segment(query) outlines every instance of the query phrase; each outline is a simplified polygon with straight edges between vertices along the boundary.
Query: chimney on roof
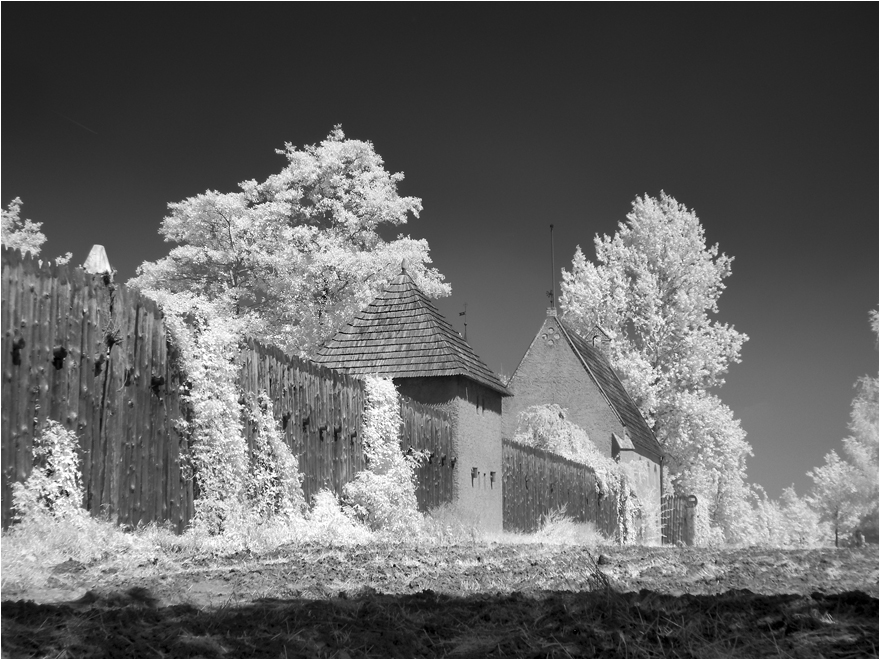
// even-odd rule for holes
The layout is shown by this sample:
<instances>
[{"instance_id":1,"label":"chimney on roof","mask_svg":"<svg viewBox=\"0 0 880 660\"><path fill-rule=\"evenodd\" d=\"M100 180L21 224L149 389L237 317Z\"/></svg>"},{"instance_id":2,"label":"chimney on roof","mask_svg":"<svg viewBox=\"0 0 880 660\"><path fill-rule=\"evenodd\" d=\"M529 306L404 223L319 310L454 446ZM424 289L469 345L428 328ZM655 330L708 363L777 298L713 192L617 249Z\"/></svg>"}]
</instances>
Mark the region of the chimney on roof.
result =
<instances>
[{"instance_id":1,"label":"chimney on roof","mask_svg":"<svg viewBox=\"0 0 880 660\"><path fill-rule=\"evenodd\" d=\"M404 258L401 262L401 273L406 273L409 265L408 260Z\"/></svg>"},{"instance_id":2,"label":"chimney on roof","mask_svg":"<svg viewBox=\"0 0 880 660\"><path fill-rule=\"evenodd\" d=\"M606 359L610 359L610 346L611 338L608 332L604 330L600 325L595 325L590 335L590 344L597 349Z\"/></svg>"}]
</instances>

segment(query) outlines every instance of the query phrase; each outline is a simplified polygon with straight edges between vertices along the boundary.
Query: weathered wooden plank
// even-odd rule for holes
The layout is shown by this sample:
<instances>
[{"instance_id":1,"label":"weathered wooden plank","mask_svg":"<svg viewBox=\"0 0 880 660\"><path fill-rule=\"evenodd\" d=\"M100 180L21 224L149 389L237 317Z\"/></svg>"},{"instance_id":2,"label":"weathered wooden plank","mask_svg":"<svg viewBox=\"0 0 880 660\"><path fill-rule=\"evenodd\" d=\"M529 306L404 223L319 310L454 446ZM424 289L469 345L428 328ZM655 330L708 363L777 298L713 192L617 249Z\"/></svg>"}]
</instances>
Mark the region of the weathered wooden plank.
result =
<instances>
[{"instance_id":1,"label":"weathered wooden plank","mask_svg":"<svg viewBox=\"0 0 880 660\"><path fill-rule=\"evenodd\" d=\"M67 265L57 268L52 314L53 324L53 339L51 343L53 376L50 391L50 417L66 425L68 416L67 412L68 406L67 378L70 362L69 358L68 333L69 300L70 286Z\"/></svg>"},{"instance_id":2,"label":"weathered wooden plank","mask_svg":"<svg viewBox=\"0 0 880 660\"><path fill-rule=\"evenodd\" d=\"M178 358L175 348L170 342L170 338L166 326L165 353L165 371L166 383L165 400L168 440L167 467L168 488L167 519L178 531L182 531L181 521L184 517L183 476L181 471L182 451L182 437L178 426L182 418L181 410L180 389L181 385L179 373L175 364Z\"/></svg>"},{"instance_id":3,"label":"weathered wooden plank","mask_svg":"<svg viewBox=\"0 0 880 660\"><path fill-rule=\"evenodd\" d=\"M157 380L157 386L152 391L152 400L155 411L151 417L154 425L154 441L153 450L155 454L154 472L156 485L155 489L153 521L168 521L168 504L170 500L169 483L169 423L167 407L167 388L168 384L166 364L166 350L164 324L158 310L153 310L155 320L151 370Z\"/></svg>"},{"instance_id":4,"label":"weathered wooden plank","mask_svg":"<svg viewBox=\"0 0 880 660\"><path fill-rule=\"evenodd\" d=\"M4 328L3 348L2 419L2 436L0 440L2 444L2 524L5 529L11 521L12 485L16 478L15 467L15 448L18 435L17 420L18 400L21 394L20 380L21 370L18 356L13 361L13 344L18 342L21 337L19 330L21 317L22 279L20 251L3 247L2 252L3 306L2 320Z\"/></svg>"},{"instance_id":5,"label":"weathered wooden plank","mask_svg":"<svg viewBox=\"0 0 880 660\"><path fill-rule=\"evenodd\" d=\"M81 278L81 270L70 267L68 271L70 286L67 315L66 345L69 353L66 362L66 370L67 414L65 422L68 428L78 433L80 396L79 391L80 374L82 353L82 314L79 305L79 293L82 289Z\"/></svg>"},{"instance_id":6,"label":"weathered wooden plank","mask_svg":"<svg viewBox=\"0 0 880 660\"><path fill-rule=\"evenodd\" d=\"M48 269L41 278L42 288L41 299L41 327L40 386L38 424L38 428L44 429L47 420L57 420L54 414L57 410L57 406L53 405L53 392L55 380L54 352L56 319L57 313L58 280L56 275L57 267Z\"/></svg>"},{"instance_id":7,"label":"weathered wooden plank","mask_svg":"<svg viewBox=\"0 0 880 660\"><path fill-rule=\"evenodd\" d=\"M125 307L124 292L111 289L99 276L94 279L99 299L100 336L96 344L96 352L103 356L102 366L96 377L95 396L98 401L96 423L97 429L97 441L92 452L92 463L94 491L92 495L92 510L96 512L108 510L112 492L111 476L114 469L115 447L119 418L123 413L120 399L124 370L123 352L120 343L123 339L119 319Z\"/></svg>"},{"instance_id":8,"label":"weathered wooden plank","mask_svg":"<svg viewBox=\"0 0 880 660\"><path fill-rule=\"evenodd\" d=\"M107 459L100 442L102 412L101 408L106 365L106 352L102 337L101 302L98 297L101 285L90 275L86 274L82 295L82 303L85 313L82 317L82 321L85 325L83 336L82 353L88 356L89 367L81 375L79 408L88 410L82 417L82 434L80 443L83 461L83 482L85 493L85 506L91 512L100 511L104 489L102 480L103 470Z\"/></svg>"},{"instance_id":9,"label":"weathered wooden plank","mask_svg":"<svg viewBox=\"0 0 880 660\"><path fill-rule=\"evenodd\" d=\"M37 338L35 317L38 307L35 290L34 261L27 258L23 261L22 275L23 291L19 329L21 340L24 344L20 351L20 385L22 393L17 402L17 413L14 454L16 468L13 481L23 481L30 475L32 456L33 402L35 391L34 365Z\"/></svg>"},{"instance_id":10,"label":"weathered wooden plank","mask_svg":"<svg viewBox=\"0 0 880 660\"><path fill-rule=\"evenodd\" d=\"M138 432L137 426L138 380L139 375L137 368L139 307L126 304L123 319L124 327L120 329L124 336L124 362L125 375L123 388L124 394L123 403L125 414L122 431L119 439L114 445L114 450L119 453L114 463L115 468L113 472L115 482L112 491L114 498L114 506L120 522L130 523L131 476L129 471L133 461L133 452Z\"/></svg>"},{"instance_id":11,"label":"weathered wooden plank","mask_svg":"<svg viewBox=\"0 0 880 660\"><path fill-rule=\"evenodd\" d=\"M145 512L145 500L149 486L148 476L149 458L149 441L150 437L149 422L151 389L150 384L150 340L152 315L143 306L138 306L139 312L137 339L138 339L137 358L137 427L138 431L132 458L131 489L133 500L131 508L132 514L132 524L138 524Z\"/></svg>"}]
</instances>

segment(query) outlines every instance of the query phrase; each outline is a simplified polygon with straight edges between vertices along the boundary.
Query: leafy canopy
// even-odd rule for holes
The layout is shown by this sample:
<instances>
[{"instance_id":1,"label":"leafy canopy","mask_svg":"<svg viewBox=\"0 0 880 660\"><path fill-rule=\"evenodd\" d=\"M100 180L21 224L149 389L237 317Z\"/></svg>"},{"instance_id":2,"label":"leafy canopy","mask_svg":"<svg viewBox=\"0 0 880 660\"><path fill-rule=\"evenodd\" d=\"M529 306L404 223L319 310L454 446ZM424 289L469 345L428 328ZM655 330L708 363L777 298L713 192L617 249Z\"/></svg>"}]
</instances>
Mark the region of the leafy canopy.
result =
<instances>
[{"instance_id":1,"label":"leafy canopy","mask_svg":"<svg viewBox=\"0 0 880 660\"><path fill-rule=\"evenodd\" d=\"M252 180L241 182L239 192L225 193L210 191L169 205L169 213L159 229L166 241L176 243L166 258L142 264L131 284L146 291L189 292L224 304L229 312L245 320L245 332L290 352L306 356L372 300L398 271L405 258L410 273L426 294L433 297L449 295L450 287L430 264L428 242L401 235L386 241L381 234L406 223L410 214L417 217L422 208L421 199L399 195L396 189L404 174L389 173L370 142L347 139L338 125L322 143L299 149L289 143L276 153L286 156L288 165L262 183Z\"/></svg>"},{"instance_id":2,"label":"leafy canopy","mask_svg":"<svg viewBox=\"0 0 880 660\"><path fill-rule=\"evenodd\" d=\"M813 486L806 499L823 521L831 525L835 534L835 545L839 540L839 535L861 527L876 537L878 524L878 498L880 494L878 487L878 470L880 434L878 415L880 408L880 397L878 393L878 378L865 375L856 384L857 396L853 399L849 427L851 435L843 439L843 457L833 450L825 456L823 465L815 468L806 474L813 480ZM878 332L878 314L876 310L871 313L871 327L876 336Z\"/></svg>"},{"instance_id":3,"label":"leafy canopy","mask_svg":"<svg viewBox=\"0 0 880 660\"><path fill-rule=\"evenodd\" d=\"M729 408L707 390L722 385L729 365L740 360L740 350L747 336L713 318L733 260L706 242L704 230L696 214L662 191L659 197L638 197L614 236L595 237L596 264L588 261L578 246L569 272L564 270L560 303L566 319L585 336L598 325L612 337L609 358L667 453L667 475L680 490L696 495L707 508L713 527L729 541L745 541L749 490L745 483L745 458L752 453L742 429Z\"/></svg>"},{"instance_id":4,"label":"leafy canopy","mask_svg":"<svg viewBox=\"0 0 880 660\"><path fill-rule=\"evenodd\" d=\"M22 200L18 196L8 204L6 209L2 210L2 244L10 248L20 249L23 253L30 253L34 256L39 255L42 244L46 241L46 237L40 230L43 223L35 223L28 219L21 220L20 215Z\"/></svg>"}]
</instances>

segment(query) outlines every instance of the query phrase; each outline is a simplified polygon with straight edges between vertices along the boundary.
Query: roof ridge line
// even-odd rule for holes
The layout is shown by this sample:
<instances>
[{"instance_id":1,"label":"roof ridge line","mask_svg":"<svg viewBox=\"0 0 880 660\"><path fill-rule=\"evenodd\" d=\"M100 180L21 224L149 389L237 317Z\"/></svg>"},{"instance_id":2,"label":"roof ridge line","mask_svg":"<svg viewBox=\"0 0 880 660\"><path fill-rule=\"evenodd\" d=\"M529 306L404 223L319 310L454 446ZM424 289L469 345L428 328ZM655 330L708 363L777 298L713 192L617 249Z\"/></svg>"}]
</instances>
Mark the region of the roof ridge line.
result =
<instances>
[{"instance_id":1,"label":"roof ridge line","mask_svg":"<svg viewBox=\"0 0 880 660\"><path fill-rule=\"evenodd\" d=\"M620 413L616 407L602 387L601 384L569 336L569 332L573 332L586 344L587 340L583 339L573 328L568 328L562 319L557 319L568 341L582 363L588 371L602 394L625 428L628 428ZM607 358L603 356L612 374L621 384L621 390L641 419L647 429L654 438L660 451L659 455L662 459L665 450L656 438L655 432L630 394L628 388L624 386L618 374ZM603 332L605 331L600 327Z\"/></svg>"},{"instance_id":2,"label":"roof ridge line","mask_svg":"<svg viewBox=\"0 0 880 660\"><path fill-rule=\"evenodd\" d=\"M571 348L572 348L602 394L622 425L626 428L626 423L623 419L621 414L617 409L613 402L606 393L599 380L577 348L569 335L569 331L576 333L573 329L568 329L561 319L557 318L557 320Z\"/></svg>"}]
</instances>

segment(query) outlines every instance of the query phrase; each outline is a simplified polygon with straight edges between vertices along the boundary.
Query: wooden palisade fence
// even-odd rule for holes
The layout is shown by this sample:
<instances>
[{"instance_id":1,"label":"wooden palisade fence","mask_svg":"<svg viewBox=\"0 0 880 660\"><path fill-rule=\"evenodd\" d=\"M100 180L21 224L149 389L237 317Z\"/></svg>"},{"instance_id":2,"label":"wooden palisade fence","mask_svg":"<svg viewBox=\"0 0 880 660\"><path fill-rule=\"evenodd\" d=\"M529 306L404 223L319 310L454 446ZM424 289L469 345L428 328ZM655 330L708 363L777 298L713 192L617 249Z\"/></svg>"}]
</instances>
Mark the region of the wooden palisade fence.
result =
<instances>
[{"instance_id":1,"label":"wooden palisade fence","mask_svg":"<svg viewBox=\"0 0 880 660\"><path fill-rule=\"evenodd\" d=\"M130 526L155 520L170 521L180 530L192 516L193 491L183 458L188 450L176 430L180 409L178 397L179 379L168 347L162 315L153 302L110 281L110 275L91 275L76 267L50 265L5 247L2 251L2 321L3 325L2 390L2 519L4 527L10 522L12 482L25 480L31 471L34 436L48 419L56 420L79 436L86 509Z\"/></svg>"},{"instance_id":2,"label":"wooden palisade fence","mask_svg":"<svg viewBox=\"0 0 880 660\"><path fill-rule=\"evenodd\" d=\"M273 403L274 416L279 420L288 445L298 458L300 471L303 475L303 488L307 503L320 490L326 488L340 495L343 486L364 468L364 454L360 430L364 408L364 390L362 381L355 378L289 355L274 347L266 347L250 339L240 354L240 384L246 395L266 391ZM249 450L253 449L254 427L246 423L245 430Z\"/></svg>"},{"instance_id":3,"label":"wooden palisade fence","mask_svg":"<svg viewBox=\"0 0 880 660\"><path fill-rule=\"evenodd\" d=\"M2 248L2 316L3 332L2 383L2 527L11 521L11 486L31 473L34 437L49 418L59 422L79 436L86 510L126 525L165 520L181 532L192 518L195 492L186 437L177 428L186 413L182 405L180 364L166 332L163 316L154 302L102 275L92 275L72 266L57 266ZM298 458L307 502L323 487L338 493L365 465L361 430L365 398L363 381L248 340L239 355L241 390L245 398L266 390L289 447ZM503 444L503 504L505 529L531 531L538 527L543 516L561 507L577 521L590 521L610 539L616 536L618 521L616 495L599 496L594 473L584 465L504 439ZM426 452L428 458L417 470L417 499L422 512L453 501L456 460L450 420L444 411L401 397L401 449ZM693 519L688 527L683 502L676 498L663 506L664 543L692 540ZM246 440L252 449L254 428L246 422Z\"/></svg>"},{"instance_id":4,"label":"wooden palisade fence","mask_svg":"<svg viewBox=\"0 0 880 660\"><path fill-rule=\"evenodd\" d=\"M523 445L505 438L503 442L503 518L504 530L530 532L539 528L543 519L552 512L564 508L566 515L578 522L592 522L597 530L609 538L616 538L618 523L617 499L614 493L603 495L598 492L595 473L588 467L547 451Z\"/></svg>"},{"instance_id":5,"label":"wooden palisade fence","mask_svg":"<svg viewBox=\"0 0 880 660\"><path fill-rule=\"evenodd\" d=\"M425 512L446 503L452 503L454 496L454 470L456 459L453 448L452 427L447 413L434 407L416 402L401 395L402 437L401 444L404 451L420 451L428 454L416 471L417 499L420 511Z\"/></svg>"},{"instance_id":6,"label":"wooden palisade fence","mask_svg":"<svg viewBox=\"0 0 880 660\"><path fill-rule=\"evenodd\" d=\"M506 531L532 532L538 529L545 517L555 511L564 510L566 515L579 522L592 522L598 531L610 539L617 538L619 519L616 493L599 494L595 473L588 467L553 453L520 444L505 438L503 444L503 524ZM663 497L661 509L661 531L663 544L694 545L695 520L694 497L676 495Z\"/></svg>"},{"instance_id":7,"label":"wooden palisade fence","mask_svg":"<svg viewBox=\"0 0 880 660\"><path fill-rule=\"evenodd\" d=\"M93 515L104 515L122 524L132 525L167 520L180 532L193 517L194 490L186 439L178 430L178 421L185 415L180 396L181 376L173 346L169 343L162 314L154 302L101 275L90 275L79 268L43 263L18 251L2 248L3 383L2 390L2 521L5 528L11 520L11 486L31 473L34 436L49 418L59 422L79 436L85 498L84 505ZM307 502L322 487L338 493L365 466L361 435L365 385L358 379L249 341L240 353L240 385L245 396L266 390L291 450L298 456ZM428 451L430 459L418 469L418 500L422 511L452 500L452 459L450 423L445 412L401 397L402 448ZM247 441L252 448L253 426L245 423Z\"/></svg>"},{"instance_id":8,"label":"wooden palisade fence","mask_svg":"<svg viewBox=\"0 0 880 660\"><path fill-rule=\"evenodd\" d=\"M298 457L306 502L325 487L340 495L343 486L365 467L361 428L365 401L364 383L357 378L284 353L277 348L264 346L251 340L240 354L240 385L245 393L267 392L273 403L274 414L281 424L287 443ZM452 451L451 424L445 412L401 396L401 445L404 450L426 451L429 457L417 470L417 496L421 510L426 511L452 499ZM253 446L253 426L247 423L245 432L250 450Z\"/></svg>"}]
</instances>

